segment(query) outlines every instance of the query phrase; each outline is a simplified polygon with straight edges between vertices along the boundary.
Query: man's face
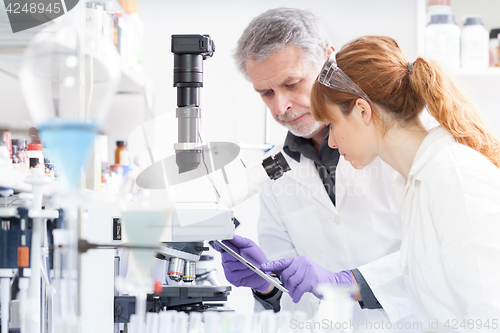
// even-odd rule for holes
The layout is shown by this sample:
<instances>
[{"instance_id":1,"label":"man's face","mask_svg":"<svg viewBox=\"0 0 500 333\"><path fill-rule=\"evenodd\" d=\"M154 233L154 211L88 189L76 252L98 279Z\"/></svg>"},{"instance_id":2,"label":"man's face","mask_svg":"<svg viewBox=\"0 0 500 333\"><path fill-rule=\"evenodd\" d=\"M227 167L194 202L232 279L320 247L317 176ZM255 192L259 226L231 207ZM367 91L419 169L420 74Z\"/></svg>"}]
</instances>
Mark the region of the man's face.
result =
<instances>
[{"instance_id":1,"label":"man's face","mask_svg":"<svg viewBox=\"0 0 500 333\"><path fill-rule=\"evenodd\" d=\"M261 96L266 105L270 109L274 119L286 127L293 134L300 137L311 138L325 127L324 123L315 121L311 114L310 107L310 95L313 84L320 70L310 63L303 60L303 51L295 46L287 45L282 51L271 54L267 59L261 62L256 62L251 59L247 59L246 66L249 75L255 89Z\"/></svg>"}]
</instances>

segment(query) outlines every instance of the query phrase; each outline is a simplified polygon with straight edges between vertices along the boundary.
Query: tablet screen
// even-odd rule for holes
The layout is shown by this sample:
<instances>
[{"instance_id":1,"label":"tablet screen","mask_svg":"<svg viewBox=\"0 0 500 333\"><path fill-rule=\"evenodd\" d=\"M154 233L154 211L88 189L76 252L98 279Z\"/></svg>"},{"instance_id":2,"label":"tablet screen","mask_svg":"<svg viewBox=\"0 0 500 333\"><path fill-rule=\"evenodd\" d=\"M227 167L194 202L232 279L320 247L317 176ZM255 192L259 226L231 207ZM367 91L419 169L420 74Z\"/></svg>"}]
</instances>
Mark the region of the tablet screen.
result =
<instances>
[{"instance_id":1,"label":"tablet screen","mask_svg":"<svg viewBox=\"0 0 500 333\"><path fill-rule=\"evenodd\" d=\"M283 286L281 281L278 279L266 274L247 260L230 248L219 240L214 241L223 249L245 265L257 274L263 278L277 288L282 291L288 293L288 290Z\"/></svg>"}]
</instances>

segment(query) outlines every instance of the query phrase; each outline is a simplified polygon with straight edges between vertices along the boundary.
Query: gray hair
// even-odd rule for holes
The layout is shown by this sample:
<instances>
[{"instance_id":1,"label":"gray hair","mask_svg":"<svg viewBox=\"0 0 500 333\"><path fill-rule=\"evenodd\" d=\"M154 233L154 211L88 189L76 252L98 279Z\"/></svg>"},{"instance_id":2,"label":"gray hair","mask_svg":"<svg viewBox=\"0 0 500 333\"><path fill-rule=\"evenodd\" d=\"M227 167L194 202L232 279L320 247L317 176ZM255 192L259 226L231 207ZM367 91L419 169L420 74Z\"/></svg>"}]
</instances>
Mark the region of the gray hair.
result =
<instances>
[{"instance_id":1,"label":"gray hair","mask_svg":"<svg viewBox=\"0 0 500 333\"><path fill-rule=\"evenodd\" d=\"M287 45L292 45L304 50L304 60L316 65L320 65L323 63L324 51L328 44L328 37L323 26L315 16L310 12L305 10L290 8L275 8L267 11L253 19L244 31L238 42L236 49L233 55L237 68L248 80L249 78L245 63L247 59L251 59L257 62L263 61L272 53L282 50Z\"/></svg>"}]
</instances>

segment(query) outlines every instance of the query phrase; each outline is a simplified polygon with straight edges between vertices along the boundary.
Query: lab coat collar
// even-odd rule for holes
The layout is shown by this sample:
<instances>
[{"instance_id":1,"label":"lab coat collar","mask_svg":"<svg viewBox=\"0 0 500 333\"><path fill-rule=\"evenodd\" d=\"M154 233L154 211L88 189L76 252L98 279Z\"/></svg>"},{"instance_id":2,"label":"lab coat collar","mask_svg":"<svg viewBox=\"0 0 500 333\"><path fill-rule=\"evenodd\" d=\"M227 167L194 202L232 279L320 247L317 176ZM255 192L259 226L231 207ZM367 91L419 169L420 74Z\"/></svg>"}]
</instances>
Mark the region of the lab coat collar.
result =
<instances>
[{"instance_id":1,"label":"lab coat collar","mask_svg":"<svg viewBox=\"0 0 500 333\"><path fill-rule=\"evenodd\" d=\"M289 131L283 145L283 150L293 161L297 163L295 168L290 164L292 171L286 174L299 183L309 188L310 193L314 193L314 197L324 205L335 212L337 212L335 206L339 207L343 194L339 194L336 190L335 197L336 205L333 204L330 197L324 188L324 184L318 174L317 165L328 169L333 166L329 164L335 164L334 168L338 168L339 156L338 150L328 147L328 133L321 143L319 153L317 153L310 139L296 136ZM313 177L309 176L316 175Z\"/></svg>"},{"instance_id":2,"label":"lab coat collar","mask_svg":"<svg viewBox=\"0 0 500 333\"><path fill-rule=\"evenodd\" d=\"M287 177L300 184L308 188L311 195L322 204L336 214L338 214L337 208L335 207L325 189L322 181L318 174L314 161L306 158L301 159L300 163L291 158L287 158L289 164L291 169L289 172L285 173L284 177ZM336 192L336 201L339 202L338 192Z\"/></svg>"},{"instance_id":3,"label":"lab coat collar","mask_svg":"<svg viewBox=\"0 0 500 333\"><path fill-rule=\"evenodd\" d=\"M401 196L405 195L410 187L414 184L416 180L421 180L423 175L422 170L426 164L430 161L432 157L436 155L442 146L456 141L450 132L442 126L437 126L426 136L418 149L413 161L406 183L403 176L399 174L398 175L395 185L396 195Z\"/></svg>"},{"instance_id":4,"label":"lab coat collar","mask_svg":"<svg viewBox=\"0 0 500 333\"><path fill-rule=\"evenodd\" d=\"M288 132L283 147L283 151L289 156L295 160L295 161L300 162L302 155L314 161L319 162L318 154L315 149L312 143L311 139L296 136L290 132Z\"/></svg>"},{"instance_id":5,"label":"lab coat collar","mask_svg":"<svg viewBox=\"0 0 500 333\"><path fill-rule=\"evenodd\" d=\"M424 166L428 163L431 158L433 158L444 145L454 142L455 140L451 133L448 130L441 126L438 126L431 131L424 139L417 152L413 161L408 178L413 177L419 180L420 172Z\"/></svg>"}]
</instances>

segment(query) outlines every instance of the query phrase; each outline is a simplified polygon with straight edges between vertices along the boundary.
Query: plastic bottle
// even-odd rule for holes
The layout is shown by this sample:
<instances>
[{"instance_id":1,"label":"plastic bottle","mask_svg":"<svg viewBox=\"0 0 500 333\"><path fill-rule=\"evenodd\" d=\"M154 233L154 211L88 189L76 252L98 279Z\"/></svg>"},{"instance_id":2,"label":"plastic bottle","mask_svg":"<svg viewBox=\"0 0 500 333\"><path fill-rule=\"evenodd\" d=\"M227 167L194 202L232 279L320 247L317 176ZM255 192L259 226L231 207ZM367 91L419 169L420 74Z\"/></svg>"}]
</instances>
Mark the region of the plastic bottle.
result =
<instances>
[{"instance_id":1,"label":"plastic bottle","mask_svg":"<svg viewBox=\"0 0 500 333\"><path fill-rule=\"evenodd\" d=\"M86 2L86 10L85 14L86 18L86 26L93 34L98 35L102 35L103 17L103 9L102 5L98 2Z\"/></svg>"},{"instance_id":2,"label":"plastic bottle","mask_svg":"<svg viewBox=\"0 0 500 333\"><path fill-rule=\"evenodd\" d=\"M129 16L129 21L131 28L131 33L134 36L130 36L131 38L131 44L132 42L130 53L130 65L134 71L142 73L143 69L142 65L143 51L142 44L143 46L143 39L144 29L142 21L137 13L132 12Z\"/></svg>"},{"instance_id":3,"label":"plastic bottle","mask_svg":"<svg viewBox=\"0 0 500 333\"><path fill-rule=\"evenodd\" d=\"M500 28L495 28L490 31L489 40L489 65L492 67L499 66L498 62L499 42L498 36L500 33Z\"/></svg>"},{"instance_id":4,"label":"plastic bottle","mask_svg":"<svg viewBox=\"0 0 500 333\"><path fill-rule=\"evenodd\" d=\"M42 144L29 144L27 150L29 161L30 168L30 172L33 174L45 174L45 168L44 161L43 148Z\"/></svg>"},{"instance_id":5,"label":"plastic bottle","mask_svg":"<svg viewBox=\"0 0 500 333\"><path fill-rule=\"evenodd\" d=\"M452 69L456 69L460 67L460 29L455 22L454 14L439 14L437 15L432 15L431 20L425 31L425 52L427 57L438 62L441 66Z\"/></svg>"},{"instance_id":6,"label":"plastic bottle","mask_svg":"<svg viewBox=\"0 0 500 333\"><path fill-rule=\"evenodd\" d=\"M125 60L128 54L127 33L127 23L125 18L122 13L115 13L115 14L117 21L117 39L118 51L121 57L120 58L123 65L126 65L126 60Z\"/></svg>"},{"instance_id":7,"label":"plastic bottle","mask_svg":"<svg viewBox=\"0 0 500 333\"><path fill-rule=\"evenodd\" d=\"M477 69L489 67L489 34L485 27L483 26L481 18L477 16L468 16L462 30L461 43L461 64L462 68L472 68Z\"/></svg>"},{"instance_id":8,"label":"plastic bottle","mask_svg":"<svg viewBox=\"0 0 500 333\"><path fill-rule=\"evenodd\" d=\"M117 49L118 47L118 33L117 18L115 14L116 9L115 8L115 3L111 1L105 1L103 4L104 13L103 16L103 35L105 39L114 44Z\"/></svg>"},{"instance_id":9,"label":"plastic bottle","mask_svg":"<svg viewBox=\"0 0 500 333\"><path fill-rule=\"evenodd\" d=\"M137 14L137 0L119 0L118 2L126 14L119 16L120 45L123 66L124 66L138 72L142 72L142 50L143 30L144 30L142 22Z\"/></svg>"},{"instance_id":10,"label":"plastic bottle","mask_svg":"<svg viewBox=\"0 0 500 333\"><path fill-rule=\"evenodd\" d=\"M127 63L131 68L133 70L137 72L142 72L142 66L143 48L142 50L144 29L142 21L137 13L137 0L119 0L120 4L126 13L125 18L127 21L127 38L128 48Z\"/></svg>"},{"instance_id":11,"label":"plastic bottle","mask_svg":"<svg viewBox=\"0 0 500 333\"><path fill-rule=\"evenodd\" d=\"M30 172L29 167L29 159L27 151L27 140L25 139L20 139L22 142L22 148L21 152L23 157L24 164L22 170L24 171L22 172L28 173Z\"/></svg>"}]
</instances>

